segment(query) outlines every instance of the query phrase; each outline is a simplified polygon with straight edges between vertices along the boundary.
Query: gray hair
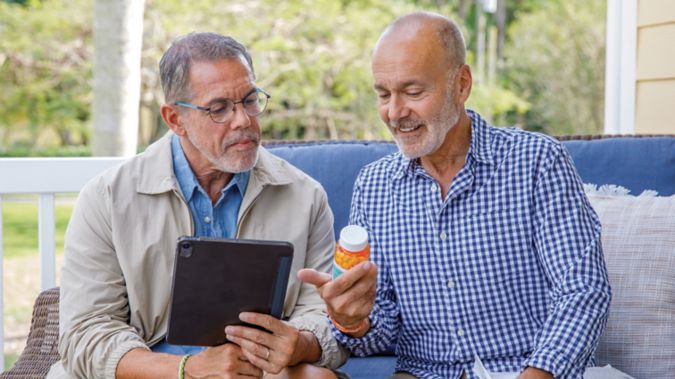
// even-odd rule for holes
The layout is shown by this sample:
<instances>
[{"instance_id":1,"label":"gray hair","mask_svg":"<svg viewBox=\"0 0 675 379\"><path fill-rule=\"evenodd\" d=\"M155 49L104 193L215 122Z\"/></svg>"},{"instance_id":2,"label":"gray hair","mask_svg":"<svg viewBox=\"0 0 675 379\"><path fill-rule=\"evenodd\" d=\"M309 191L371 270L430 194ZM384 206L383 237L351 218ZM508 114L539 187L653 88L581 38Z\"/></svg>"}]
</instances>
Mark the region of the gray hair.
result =
<instances>
[{"instance_id":1,"label":"gray hair","mask_svg":"<svg viewBox=\"0 0 675 379\"><path fill-rule=\"evenodd\" d=\"M192 96L189 78L189 72L192 62L199 61L215 61L221 59L244 59L247 63L252 76L256 78L251 57L244 46L231 37L209 32L193 32L174 40L169 48L164 54L159 63L161 85L166 103L172 103L178 100L189 100Z\"/></svg>"}]
</instances>

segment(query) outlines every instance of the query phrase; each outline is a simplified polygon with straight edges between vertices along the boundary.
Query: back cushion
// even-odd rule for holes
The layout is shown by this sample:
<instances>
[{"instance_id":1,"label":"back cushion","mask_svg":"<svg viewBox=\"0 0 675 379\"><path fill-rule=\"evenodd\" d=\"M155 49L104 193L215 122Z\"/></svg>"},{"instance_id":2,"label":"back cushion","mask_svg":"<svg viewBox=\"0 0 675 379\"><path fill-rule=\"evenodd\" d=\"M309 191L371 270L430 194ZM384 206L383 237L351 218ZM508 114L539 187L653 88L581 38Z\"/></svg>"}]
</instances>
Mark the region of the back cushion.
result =
<instances>
[{"instance_id":1,"label":"back cushion","mask_svg":"<svg viewBox=\"0 0 675 379\"><path fill-rule=\"evenodd\" d=\"M335 217L334 227L336 238L341 228L347 225L354 182L362 167L380 158L397 150L396 145L391 142L365 141L322 141L314 142L279 144L267 147L270 152L288 161L321 183L327 193L329 202Z\"/></svg>"},{"instance_id":2,"label":"back cushion","mask_svg":"<svg viewBox=\"0 0 675 379\"><path fill-rule=\"evenodd\" d=\"M570 153L580 176L584 182L593 183L598 185L609 184L620 185L631 190L633 194L638 194L647 189L655 190L663 196L669 196L675 194L675 137L631 137L609 138L593 140L574 140L564 141L563 144Z\"/></svg>"},{"instance_id":3,"label":"back cushion","mask_svg":"<svg viewBox=\"0 0 675 379\"><path fill-rule=\"evenodd\" d=\"M598 365L609 364L637 378L671 378L675 372L675 196L666 197L646 196L613 196L589 194L589 199L599 216L602 224L602 242L613 295L608 323L599 345L596 355Z\"/></svg>"}]
</instances>

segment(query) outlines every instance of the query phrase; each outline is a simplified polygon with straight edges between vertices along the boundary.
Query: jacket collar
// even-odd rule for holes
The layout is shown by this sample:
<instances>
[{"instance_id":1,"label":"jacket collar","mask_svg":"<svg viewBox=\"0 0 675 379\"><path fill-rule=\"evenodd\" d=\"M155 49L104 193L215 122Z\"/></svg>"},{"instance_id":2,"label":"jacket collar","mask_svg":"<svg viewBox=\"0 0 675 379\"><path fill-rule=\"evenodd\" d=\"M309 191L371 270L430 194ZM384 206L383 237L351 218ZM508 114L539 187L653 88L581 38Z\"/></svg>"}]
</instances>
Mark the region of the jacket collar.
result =
<instances>
[{"instance_id":1,"label":"jacket collar","mask_svg":"<svg viewBox=\"0 0 675 379\"><path fill-rule=\"evenodd\" d=\"M137 171L138 178L136 191L145 194L158 194L173 191L181 192L173 169L173 163L171 145L172 132L168 132L165 136L151 145L142 153L137 156ZM264 148L259 146L259 153L257 162L252 170L247 189L247 194L252 191L259 192L265 185L285 185L293 182L287 176L283 167L284 163L281 159L275 157Z\"/></svg>"}]
</instances>

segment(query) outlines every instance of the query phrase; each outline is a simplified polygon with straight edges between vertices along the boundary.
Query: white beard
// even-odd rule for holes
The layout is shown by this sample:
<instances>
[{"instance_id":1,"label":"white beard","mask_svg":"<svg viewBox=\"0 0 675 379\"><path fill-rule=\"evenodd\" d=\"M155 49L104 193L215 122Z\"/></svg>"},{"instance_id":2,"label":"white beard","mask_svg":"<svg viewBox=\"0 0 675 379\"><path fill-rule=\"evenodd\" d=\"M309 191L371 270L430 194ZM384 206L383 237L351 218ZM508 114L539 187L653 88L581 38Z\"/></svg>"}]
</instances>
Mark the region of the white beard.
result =
<instances>
[{"instance_id":1,"label":"white beard","mask_svg":"<svg viewBox=\"0 0 675 379\"><path fill-rule=\"evenodd\" d=\"M442 145L449 130L458 123L460 117L461 107L458 103L455 107L450 97L443 107L440 112L434 117L428 121L413 119L408 119L397 122L393 121L389 123L389 127L400 151L407 159L416 159L430 154L434 152ZM408 136L396 133L402 129L410 129L422 124L421 128L426 128L426 132L421 136Z\"/></svg>"}]
</instances>

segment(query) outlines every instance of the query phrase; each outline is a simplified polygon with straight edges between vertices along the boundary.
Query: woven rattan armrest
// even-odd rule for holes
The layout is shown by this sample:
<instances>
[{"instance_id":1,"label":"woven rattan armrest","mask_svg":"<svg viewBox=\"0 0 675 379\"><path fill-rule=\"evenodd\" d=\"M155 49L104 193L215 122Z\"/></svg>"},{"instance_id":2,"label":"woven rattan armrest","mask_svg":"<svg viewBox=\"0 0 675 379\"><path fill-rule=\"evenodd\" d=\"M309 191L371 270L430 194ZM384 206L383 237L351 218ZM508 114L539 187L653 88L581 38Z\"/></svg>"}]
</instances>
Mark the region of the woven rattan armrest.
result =
<instances>
[{"instance_id":1,"label":"woven rattan armrest","mask_svg":"<svg viewBox=\"0 0 675 379\"><path fill-rule=\"evenodd\" d=\"M59 288L55 287L44 291L40 293L35 302L30 329L26 346L18 359L11 369L1 374L0 378L44 378L48 372L51 365L59 359L58 349L57 351L59 331Z\"/></svg>"}]
</instances>

